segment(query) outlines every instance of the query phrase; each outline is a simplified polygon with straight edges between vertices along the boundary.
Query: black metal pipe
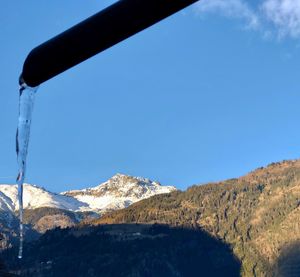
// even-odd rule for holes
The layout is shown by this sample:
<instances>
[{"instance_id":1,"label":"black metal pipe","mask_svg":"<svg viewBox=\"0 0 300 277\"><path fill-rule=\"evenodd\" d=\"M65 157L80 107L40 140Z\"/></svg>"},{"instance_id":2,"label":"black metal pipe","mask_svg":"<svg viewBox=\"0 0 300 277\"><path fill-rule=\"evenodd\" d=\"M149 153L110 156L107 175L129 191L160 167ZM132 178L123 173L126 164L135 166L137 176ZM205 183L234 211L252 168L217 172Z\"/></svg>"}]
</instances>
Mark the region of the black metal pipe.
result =
<instances>
[{"instance_id":1,"label":"black metal pipe","mask_svg":"<svg viewBox=\"0 0 300 277\"><path fill-rule=\"evenodd\" d=\"M37 47L32 50L27 57L24 63L20 81L25 83L30 86L35 87L68 69L106 49L120 42L184 8L198 0L121 0L87 19L62 33Z\"/></svg>"}]
</instances>

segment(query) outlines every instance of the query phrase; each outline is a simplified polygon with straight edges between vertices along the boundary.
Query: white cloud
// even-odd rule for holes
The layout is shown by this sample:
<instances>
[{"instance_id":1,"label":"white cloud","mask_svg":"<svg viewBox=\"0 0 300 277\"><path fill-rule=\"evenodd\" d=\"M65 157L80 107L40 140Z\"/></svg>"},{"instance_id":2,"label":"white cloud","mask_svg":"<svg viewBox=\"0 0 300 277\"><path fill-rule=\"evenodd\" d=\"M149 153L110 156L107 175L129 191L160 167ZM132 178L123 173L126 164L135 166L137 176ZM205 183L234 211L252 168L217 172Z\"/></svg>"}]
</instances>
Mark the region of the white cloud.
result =
<instances>
[{"instance_id":1,"label":"white cloud","mask_svg":"<svg viewBox=\"0 0 300 277\"><path fill-rule=\"evenodd\" d=\"M288 36L295 37L300 37L300 0L265 0L261 6L263 14L265 15L267 20L271 22L277 29L280 37Z\"/></svg>"},{"instance_id":2,"label":"white cloud","mask_svg":"<svg viewBox=\"0 0 300 277\"><path fill-rule=\"evenodd\" d=\"M256 15L247 4L247 3L241 0L203 0L197 3L197 10L201 13L219 13L228 17L239 18L244 19L246 20L249 27L257 27L258 25L258 18Z\"/></svg>"},{"instance_id":3,"label":"white cloud","mask_svg":"<svg viewBox=\"0 0 300 277\"><path fill-rule=\"evenodd\" d=\"M271 32L276 33L280 38L287 37L300 38L300 0L260 0L260 3L254 7L249 6L250 0L201 0L197 5L197 11L203 14L206 13L217 13L232 18L236 18L246 20L247 26L253 29L261 29L265 34L269 34Z\"/></svg>"}]
</instances>

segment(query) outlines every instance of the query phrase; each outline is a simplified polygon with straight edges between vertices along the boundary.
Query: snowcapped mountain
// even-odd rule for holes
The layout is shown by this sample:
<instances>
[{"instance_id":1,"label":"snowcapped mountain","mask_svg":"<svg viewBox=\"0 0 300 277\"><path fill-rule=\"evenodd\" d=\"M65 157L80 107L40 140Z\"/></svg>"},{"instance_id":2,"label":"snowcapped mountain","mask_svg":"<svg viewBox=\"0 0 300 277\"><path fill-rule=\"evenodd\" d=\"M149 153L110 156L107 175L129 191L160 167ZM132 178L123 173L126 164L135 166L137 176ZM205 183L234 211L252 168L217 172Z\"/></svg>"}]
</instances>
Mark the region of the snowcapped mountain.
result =
<instances>
[{"instance_id":1,"label":"snowcapped mountain","mask_svg":"<svg viewBox=\"0 0 300 277\"><path fill-rule=\"evenodd\" d=\"M35 185L25 184L23 198L25 233L26 239L33 239L37 237L37 234L41 234L50 229L58 227L62 228L71 227L83 220L92 220L100 216L106 212L127 207L133 203L157 194L168 193L177 189L171 186L163 186L156 182L143 178L117 174L107 181L95 187L88 188L81 190L75 190L64 192L59 194L50 192L42 188ZM18 192L17 185L0 184L0 250L10 247L16 240L18 233L18 220L17 216L19 208L18 201Z\"/></svg>"},{"instance_id":2,"label":"snowcapped mountain","mask_svg":"<svg viewBox=\"0 0 300 277\"><path fill-rule=\"evenodd\" d=\"M24 209L34 209L43 207L56 208L65 210L76 211L81 209L85 204L80 202L74 198L59 194L52 193L40 187L33 185L28 184L24 184L23 197L23 205ZM14 212L19 209L18 196L18 190L17 185L12 185L0 184L0 210L5 211L9 211Z\"/></svg>"},{"instance_id":3,"label":"snowcapped mountain","mask_svg":"<svg viewBox=\"0 0 300 277\"><path fill-rule=\"evenodd\" d=\"M128 176L129 175L117 174L106 182L92 188L70 191L61 194L65 196L70 196L87 205L80 208L81 211L93 211L98 212L110 210L114 210L124 208L136 202L150 197L157 194L168 193L175 190L175 187L169 186L163 186L158 183L145 178Z\"/></svg>"},{"instance_id":4,"label":"snowcapped mountain","mask_svg":"<svg viewBox=\"0 0 300 277\"><path fill-rule=\"evenodd\" d=\"M34 185L26 184L24 186L24 194L23 198L24 202L24 209L32 209L48 207L75 212L93 212L102 213L109 210L121 209L127 207L133 203L157 194L168 193L175 190L175 187L169 186L163 186L156 182L144 178L128 176L121 174L117 174L106 182L95 187L79 190L68 191L60 194L53 193ZM19 209L18 202L17 185L12 185L0 184L0 211L9 212L14 212Z\"/></svg>"}]
</instances>

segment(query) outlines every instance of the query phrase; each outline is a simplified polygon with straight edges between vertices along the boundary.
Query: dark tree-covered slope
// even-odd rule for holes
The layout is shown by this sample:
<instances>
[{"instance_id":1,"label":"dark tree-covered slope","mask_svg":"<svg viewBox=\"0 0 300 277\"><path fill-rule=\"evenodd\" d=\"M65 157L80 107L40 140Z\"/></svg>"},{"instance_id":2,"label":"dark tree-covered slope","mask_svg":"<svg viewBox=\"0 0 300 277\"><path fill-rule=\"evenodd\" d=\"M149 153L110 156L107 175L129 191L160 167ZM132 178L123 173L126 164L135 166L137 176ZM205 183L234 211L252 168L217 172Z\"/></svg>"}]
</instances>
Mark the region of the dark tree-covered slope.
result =
<instances>
[{"instance_id":1,"label":"dark tree-covered slope","mask_svg":"<svg viewBox=\"0 0 300 277\"><path fill-rule=\"evenodd\" d=\"M16 250L12 249L7 251L4 255L12 271L21 273L20 276L48 276L63 277L67 276L86 277L100 276L105 277L172 277L179 276L188 277L197 276L210 277L219 276L229 277L240 276L240 264L233 254L229 246L211 236L203 231L184 228L172 228L161 225L150 225L122 224L120 225L107 225L103 226L64 229L57 229L49 231L38 240L25 246L24 259L20 262L16 257Z\"/></svg>"}]
</instances>

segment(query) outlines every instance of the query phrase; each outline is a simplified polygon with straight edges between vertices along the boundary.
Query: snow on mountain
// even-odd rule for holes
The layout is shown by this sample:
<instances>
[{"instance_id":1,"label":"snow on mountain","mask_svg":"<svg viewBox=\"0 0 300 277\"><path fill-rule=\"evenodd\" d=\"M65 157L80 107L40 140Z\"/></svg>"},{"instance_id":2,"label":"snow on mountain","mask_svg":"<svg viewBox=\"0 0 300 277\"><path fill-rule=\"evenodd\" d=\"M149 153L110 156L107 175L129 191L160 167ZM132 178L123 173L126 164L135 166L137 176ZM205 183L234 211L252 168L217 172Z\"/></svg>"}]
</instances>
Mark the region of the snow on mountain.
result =
<instances>
[{"instance_id":1,"label":"snow on mountain","mask_svg":"<svg viewBox=\"0 0 300 277\"><path fill-rule=\"evenodd\" d=\"M59 194L52 193L44 189L37 186L28 184L24 184L23 197L23 205L24 209L33 209L43 207L48 207L57 208L61 209L74 211L78 210L82 207L87 206L86 204L81 202L74 198ZM15 212L19 209L18 198L18 192L17 185L12 185L0 184L0 210L9 211Z\"/></svg>"},{"instance_id":2,"label":"snow on mountain","mask_svg":"<svg viewBox=\"0 0 300 277\"><path fill-rule=\"evenodd\" d=\"M122 208L127 207L133 203L157 194L166 193L176 190L175 187L169 186L162 186L158 183L145 178L126 176L128 175L117 174L106 182L95 187L79 190L68 191L60 194L52 193L35 185L25 184L24 187L23 203L24 209L32 209L44 207L49 207L72 211L92 211L100 213L109 210L121 209ZM0 211L13 212L17 211L19 207L18 204L17 185L0 184Z\"/></svg>"},{"instance_id":3,"label":"snow on mountain","mask_svg":"<svg viewBox=\"0 0 300 277\"><path fill-rule=\"evenodd\" d=\"M136 202L150 197L157 194L168 193L177 189L172 186L163 186L158 183L145 178L128 176L129 175L117 174L107 181L95 187L79 190L69 191L61 194L71 196L82 202L86 203L89 207L81 207L82 211L90 210L100 212L100 211L113 210L124 208Z\"/></svg>"}]
</instances>

